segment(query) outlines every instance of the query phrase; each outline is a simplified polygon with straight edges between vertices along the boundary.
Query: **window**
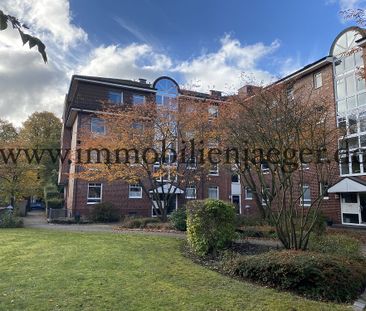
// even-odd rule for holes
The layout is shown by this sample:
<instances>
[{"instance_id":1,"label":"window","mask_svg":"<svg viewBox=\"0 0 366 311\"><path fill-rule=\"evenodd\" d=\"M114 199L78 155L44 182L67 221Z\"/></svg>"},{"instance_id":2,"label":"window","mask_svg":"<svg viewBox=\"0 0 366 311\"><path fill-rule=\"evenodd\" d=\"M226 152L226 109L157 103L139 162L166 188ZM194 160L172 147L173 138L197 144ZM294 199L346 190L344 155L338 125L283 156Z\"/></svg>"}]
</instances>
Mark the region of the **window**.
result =
<instances>
[{"instance_id":1,"label":"window","mask_svg":"<svg viewBox=\"0 0 366 311\"><path fill-rule=\"evenodd\" d=\"M356 203L358 202L357 193L353 193L352 192L348 193L342 193L341 198L342 196L342 202L345 203Z\"/></svg>"},{"instance_id":2,"label":"window","mask_svg":"<svg viewBox=\"0 0 366 311\"><path fill-rule=\"evenodd\" d=\"M87 200L87 204L94 204L101 203L102 199L102 184L100 183L89 183L88 186Z\"/></svg>"},{"instance_id":3,"label":"window","mask_svg":"<svg viewBox=\"0 0 366 311\"><path fill-rule=\"evenodd\" d=\"M122 104L123 102L123 92L111 91L109 91L108 94L108 101L113 103L116 104Z\"/></svg>"},{"instance_id":4,"label":"window","mask_svg":"<svg viewBox=\"0 0 366 311\"><path fill-rule=\"evenodd\" d=\"M133 184L129 185L129 198L142 198L142 187L138 184Z\"/></svg>"},{"instance_id":5,"label":"window","mask_svg":"<svg viewBox=\"0 0 366 311\"><path fill-rule=\"evenodd\" d=\"M231 182L234 183L239 183L239 175L237 174L233 174L231 178Z\"/></svg>"},{"instance_id":6,"label":"window","mask_svg":"<svg viewBox=\"0 0 366 311\"><path fill-rule=\"evenodd\" d=\"M133 97L133 104L135 105L139 105L144 104L146 100L145 96L142 95L138 95L134 94Z\"/></svg>"},{"instance_id":7,"label":"window","mask_svg":"<svg viewBox=\"0 0 366 311\"><path fill-rule=\"evenodd\" d=\"M133 122L132 124L132 128L139 131L143 131L144 126L143 125L141 122Z\"/></svg>"},{"instance_id":8,"label":"window","mask_svg":"<svg viewBox=\"0 0 366 311\"><path fill-rule=\"evenodd\" d=\"M178 86L173 80L166 78L160 78L156 81L155 81L153 86L157 89L156 98L156 104L159 105L175 105L176 103L176 99L178 95Z\"/></svg>"},{"instance_id":9,"label":"window","mask_svg":"<svg viewBox=\"0 0 366 311\"><path fill-rule=\"evenodd\" d=\"M196 169L197 167L197 161L196 157L190 157L187 162L187 168L190 169Z\"/></svg>"},{"instance_id":10,"label":"window","mask_svg":"<svg viewBox=\"0 0 366 311\"><path fill-rule=\"evenodd\" d=\"M196 187L194 186L190 186L186 188L186 199L196 199Z\"/></svg>"},{"instance_id":11,"label":"window","mask_svg":"<svg viewBox=\"0 0 366 311\"><path fill-rule=\"evenodd\" d=\"M252 200L253 198L253 193L250 187L245 187L245 199L248 200Z\"/></svg>"},{"instance_id":12,"label":"window","mask_svg":"<svg viewBox=\"0 0 366 311\"><path fill-rule=\"evenodd\" d=\"M289 86L287 89L287 99L290 101L294 100L294 90L293 86Z\"/></svg>"},{"instance_id":13,"label":"window","mask_svg":"<svg viewBox=\"0 0 366 311\"><path fill-rule=\"evenodd\" d=\"M269 163L267 161L263 161L261 164L261 169L263 173L268 173L269 171Z\"/></svg>"},{"instance_id":14,"label":"window","mask_svg":"<svg viewBox=\"0 0 366 311\"><path fill-rule=\"evenodd\" d=\"M304 206L310 206L311 204L311 199L310 186L307 184L303 184L302 187L302 189L300 188L302 192L301 193L301 204Z\"/></svg>"},{"instance_id":15,"label":"window","mask_svg":"<svg viewBox=\"0 0 366 311\"><path fill-rule=\"evenodd\" d=\"M316 89L321 87L322 85L322 76L321 72L317 72L319 73L315 73L314 76L314 88Z\"/></svg>"},{"instance_id":16,"label":"window","mask_svg":"<svg viewBox=\"0 0 366 311\"><path fill-rule=\"evenodd\" d=\"M323 194L323 199L325 200L329 199L329 195L328 191L329 187L328 183L324 182L321 182L320 185L320 192L322 196Z\"/></svg>"},{"instance_id":17,"label":"window","mask_svg":"<svg viewBox=\"0 0 366 311\"><path fill-rule=\"evenodd\" d=\"M219 199L219 187L215 186L213 186L208 188L208 198L213 199Z\"/></svg>"},{"instance_id":18,"label":"window","mask_svg":"<svg viewBox=\"0 0 366 311\"><path fill-rule=\"evenodd\" d=\"M343 223L348 223L359 224L359 215L357 214L353 214L343 213Z\"/></svg>"},{"instance_id":19,"label":"window","mask_svg":"<svg viewBox=\"0 0 366 311\"><path fill-rule=\"evenodd\" d=\"M97 134L105 134L105 127L104 120L103 120L99 118L92 118L91 121L91 132Z\"/></svg>"},{"instance_id":20,"label":"window","mask_svg":"<svg viewBox=\"0 0 366 311\"><path fill-rule=\"evenodd\" d=\"M210 106L208 109L210 119L211 118L217 118L218 116L218 106Z\"/></svg>"},{"instance_id":21,"label":"window","mask_svg":"<svg viewBox=\"0 0 366 311\"><path fill-rule=\"evenodd\" d=\"M209 175L218 176L219 174L219 168L218 164L211 164L211 166L209 170Z\"/></svg>"}]
</instances>

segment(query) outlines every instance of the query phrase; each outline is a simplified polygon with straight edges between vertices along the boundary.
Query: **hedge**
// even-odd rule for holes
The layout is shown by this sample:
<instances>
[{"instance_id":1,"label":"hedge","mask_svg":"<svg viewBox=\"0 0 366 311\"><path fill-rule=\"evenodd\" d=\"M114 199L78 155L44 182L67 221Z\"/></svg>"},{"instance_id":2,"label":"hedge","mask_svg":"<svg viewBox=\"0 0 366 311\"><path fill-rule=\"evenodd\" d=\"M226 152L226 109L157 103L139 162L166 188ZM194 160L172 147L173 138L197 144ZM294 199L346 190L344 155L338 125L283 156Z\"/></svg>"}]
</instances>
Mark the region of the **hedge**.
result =
<instances>
[{"instance_id":1,"label":"hedge","mask_svg":"<svg viewBox=\"0 0 366 311\"><path fill-rule=\"evenodd\" d=\"M102 203L93 205L90 215L91 220L95 222L116 222L120 220L121 216L120 210L116 208L110 203L105 202L107 203Z\"/></svg>"},{"instance_id":2,"label":"hedge","mask_svg":"<svg viewBox=\"0 0 366 311\"><path fill-rule=\"evenodd\" d=\"M366 261L363 259L358 261L325 254L321 254L313 252L295 251L272 251L267 253L253 256L238 256L224 260L223 265L223 270L230 275L284 290L288 290L313 299L326 300L340 302L347 302L355 300L365 287L366 283Z\"/></svg>"}]
</instances>

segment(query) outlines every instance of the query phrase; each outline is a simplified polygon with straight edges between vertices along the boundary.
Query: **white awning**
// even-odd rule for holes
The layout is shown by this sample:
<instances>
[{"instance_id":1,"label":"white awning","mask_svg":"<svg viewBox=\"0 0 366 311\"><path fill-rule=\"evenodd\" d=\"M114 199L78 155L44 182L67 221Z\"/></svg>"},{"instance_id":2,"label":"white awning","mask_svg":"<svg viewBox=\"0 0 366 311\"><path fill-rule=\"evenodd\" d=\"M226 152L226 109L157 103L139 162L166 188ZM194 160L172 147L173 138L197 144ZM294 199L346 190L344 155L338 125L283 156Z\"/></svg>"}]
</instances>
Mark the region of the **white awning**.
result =
<instances>
[{"instance_id":1,"label":"white awning","mask_svg":"<svg viewBox=\"0 0 366 311\"><path fill-rule=\"evenodd\" d=\"M169 193L182 194L185 192L179 188L175 187L174 185L168 184L164 184L164 185L159 187L155 190L151 190L148 192L153 193L155 191L157 191L159 193Z\"/></svg>"},{"instance_id":2,"label":"white awning","mask_svg":"<svg viewBox=\"0 0 366 311\"><path fill-rule=\"evenodd\" d=\"M347 178L345 178L340 181L328 189L329 194L330 193L339 193L358 192L366 192L366 186L363 182L359 182L353 179Z\"/></svg>"}]
</instances>

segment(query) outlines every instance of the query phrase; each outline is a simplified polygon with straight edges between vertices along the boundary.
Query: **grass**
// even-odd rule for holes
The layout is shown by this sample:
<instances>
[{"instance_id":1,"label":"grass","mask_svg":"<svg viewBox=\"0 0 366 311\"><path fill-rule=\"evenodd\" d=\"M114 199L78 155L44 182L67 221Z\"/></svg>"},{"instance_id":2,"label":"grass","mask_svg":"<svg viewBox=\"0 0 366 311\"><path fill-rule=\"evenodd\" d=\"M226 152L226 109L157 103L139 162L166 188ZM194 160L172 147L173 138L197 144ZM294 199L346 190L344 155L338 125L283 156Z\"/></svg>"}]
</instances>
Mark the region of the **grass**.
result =
<instances>
[{"instance_id":1,"label":"grass","mask_svg":"<svg viewBox=\"0 0 366 311\"><path fill-rule=\"evenodd\" d=\"M350 310L350 306L322 303L303 299L288 293L284 293L231 279L195 264L181 255L179 248L181 241L173 238L128 234L98 233L78 233L29 229L1 229L0 234L0 310L125 310L190 310L282 310Z\"/></svg>"}]
</instances>

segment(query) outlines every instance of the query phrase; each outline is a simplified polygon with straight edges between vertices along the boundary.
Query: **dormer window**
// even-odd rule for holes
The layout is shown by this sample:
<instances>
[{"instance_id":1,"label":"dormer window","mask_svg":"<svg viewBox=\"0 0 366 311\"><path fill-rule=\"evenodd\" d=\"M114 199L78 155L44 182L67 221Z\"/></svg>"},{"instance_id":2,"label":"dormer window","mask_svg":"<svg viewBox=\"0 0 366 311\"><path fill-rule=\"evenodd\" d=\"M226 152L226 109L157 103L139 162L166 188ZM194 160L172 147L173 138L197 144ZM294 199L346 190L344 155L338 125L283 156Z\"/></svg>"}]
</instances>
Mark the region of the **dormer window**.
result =
<instances>
[{"instance_id":1,"label":"dormer window","mask_svg":"<svg viewBox=\"0 0 366 311\"><path fill-rule=\"evenodd\" d=\"M108 94L108 101L115 104L122 104L123 102L123 92L113 91L109 91Z\"/></svg>"},{"instance_id":2,"label":"dormer window","mask_svg":"<svg viewBox=\"0 0 366 311\"><path fill-rule=\"evenodd\" d=\"M133 104L136 105L140 105L145 104L146 101L146 97L144 95L140 95L134 94L133 97Z\"/></svg>"}]
</instances>

